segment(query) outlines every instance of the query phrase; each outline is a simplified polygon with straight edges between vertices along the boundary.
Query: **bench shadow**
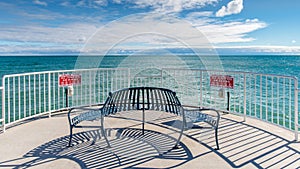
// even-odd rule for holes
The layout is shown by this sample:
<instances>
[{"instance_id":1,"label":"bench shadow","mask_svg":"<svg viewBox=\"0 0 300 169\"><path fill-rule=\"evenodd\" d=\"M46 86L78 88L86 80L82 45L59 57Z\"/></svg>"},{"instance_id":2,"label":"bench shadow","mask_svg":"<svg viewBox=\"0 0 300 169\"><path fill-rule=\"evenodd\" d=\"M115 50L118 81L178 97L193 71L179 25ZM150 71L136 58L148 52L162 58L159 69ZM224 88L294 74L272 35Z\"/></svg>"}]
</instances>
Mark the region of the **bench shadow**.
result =
<instances>
[{"instance_id":1,"label":"bench shadow","mask_svg":"<svg viewBox=\"0 0 300 169\"><path fill-rule=\"evenodd\" d=\"M50 141L30 151L21 158L14 159L9 161L0 162L0 167L19 168L27 168L36 166L57 160L66 159L77 163L82 168L138 168L142 165L157 160L172 160L167 168L176 168L184 164L200 158L211 152L222 158L225 161L233 168L237 168L248 167L249 164L258 168L300 168L300 161L299 142L291 141L280 136L249 124L243 122L230 119L223 115L219 127L219 138L220 150L214 150L215 144L215 139L213 134L213 130L205 128L200 125L200 129L195 127L185 131L184 136L207 148L209 151L203 151L203 153L192 155L191 150L185 144L181 143L178 149L171 149L176 139L168 135L156 131L148 130L142 136L142 130L133 127L127 128L114 128L106 130L110 140L112 147L108 149L104 139L99 130L91 130L74 134L73 140L75 144L73 147L67 147L69 137L65 136ZM149 122L149 124L175 131L181 123L167 118L162 121ZM30 159L20 165L14 166L8 164L23 159ZM178 122L178 126L174 124Z\"/></svg>"},{"instance_id":2,"label":"bench shadow","mask_svg":"<svg viewBox=\"0 0 300 169\"><path fill-rule=\"evenodd\" d=\"M172 137L162 133L150 130L145 130L143 135L141 129L131 128L116 128L112 129L107 129L106 131L111 144L111 148L107 147L104 137L100 134L100 130L93 130L74 134L73 137L74 146L68 148L67 146L69 139L68 135L48 142L32 150L23 156L22 158L33 159L13 168L27 168L41 165L41 164L61 159L67 159L77 163L82 168L134 168L141 164L149 162L156 159L179 161L175 164L193 159L191 151L189 150L187 146L181 143L178 149L172 149L176 140ZM4 163L8 163L9 161L5 162L1 162L1 166L5 166ZM172 168L172 164L170 164L169 168Z\"/></svg>"}]
</instances>

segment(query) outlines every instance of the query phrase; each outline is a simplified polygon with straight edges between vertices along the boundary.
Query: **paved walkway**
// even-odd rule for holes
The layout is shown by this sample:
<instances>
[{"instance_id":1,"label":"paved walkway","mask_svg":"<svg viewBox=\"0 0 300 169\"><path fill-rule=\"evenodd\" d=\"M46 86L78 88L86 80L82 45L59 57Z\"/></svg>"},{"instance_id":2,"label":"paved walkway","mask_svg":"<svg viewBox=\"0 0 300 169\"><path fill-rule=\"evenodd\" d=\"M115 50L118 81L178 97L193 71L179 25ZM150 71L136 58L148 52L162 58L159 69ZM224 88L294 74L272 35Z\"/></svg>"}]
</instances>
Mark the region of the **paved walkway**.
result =
<instances>
[{"instance_id":1,"label":"paved walkway","mask_svg":"<svg viewBox=\"0 0 300 169\"><path fill-rule=\"evenodd\" d=\"M107 118L105 123L112 147L107 149L106 143L100 133L98 121L82 123L82 128L75 129L76 133L74 137L73 147L67 147L69 128L66 115L58 115L51 118L41 118L26 122L8 129L7 132L0 134L0 168L300 168L300 143L293 141L294 135L290 132L276 126L252 119L248 118L247 122L243 122L241 117L224 113L220 122L219 133L219 138L220 150L214 150L215 146L214 131L201 124L201 128L190 129L186 130L179 149L171 149L174 145L178 136L178 128L181 122L175 117L166 113L162 113L152 116L145 128L145 134L142 135L140 122L136 120L138 118L129 112L127 113L121 113L116 116Z\"/></svg>"}]
</instances>

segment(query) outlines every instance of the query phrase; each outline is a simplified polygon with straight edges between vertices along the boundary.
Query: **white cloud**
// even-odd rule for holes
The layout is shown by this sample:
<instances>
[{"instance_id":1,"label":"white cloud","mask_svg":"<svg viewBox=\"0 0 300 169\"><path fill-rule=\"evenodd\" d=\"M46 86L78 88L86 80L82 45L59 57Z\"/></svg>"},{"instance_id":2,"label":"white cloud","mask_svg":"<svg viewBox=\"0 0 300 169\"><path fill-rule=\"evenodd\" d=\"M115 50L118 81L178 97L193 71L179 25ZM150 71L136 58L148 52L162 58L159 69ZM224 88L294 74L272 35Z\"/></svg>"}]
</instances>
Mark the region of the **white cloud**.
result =
<instances>
[{"instance_id":1,"label":"white cloud","mask_svg":"<svg viewBox=\"0 0 300 169\"><path fill-rule=\"evenodd\" d=\"M36 9L34 12L28 11L26 11L22 9L16 10L15 9L14 14L19 15L22 19L28 23L32 23L32 20L45 20L40 23L39 22L40 26L43 22L47 22L47 25L53 21L56 20L65 20L67 24L71 19L71 21L76 24L76 22L85 24L86 23L92 24L96 24L105 17L104 15L90 16L80 15L74 14L76 15L66 15L62 13L58 12L50 11L46 9L44 9L38 8L40 9ZM71 5L67 3L59 4L61 5L65 5L66 7L70 7ZM35 23L31 24L34 25L35 25Z\"/></svg>"},{"instance_id":2,"label":"white cloud","mask_svg":"<svg viewBox=\"0 0 300 169\"><path fill-rule=\"evenodd\" d=\"M70 2L68 1L64 1L59 4L62 6L67 7L71 6Z\"/></svg>"},{"instance_id":3,"label":"white cloud","mask_svg":"<svg viewBox=\"0 0 300 169\"><path fill-rule=\"evenodd\" d=\"M216 16L218 17L222 17L227 15L236 14L240 13L242 11L243 7L243 0L233 0L226 5L228 6L222 6L222 8L216 12Z\"/></svg>"},{"instance_id":4,"label":"white cloud","mask_svg":"<svg viewBox=\"0 0 300 169\"><path fill-rule=\"evenodd\" d=\"M200 12L191 14L188 18L191 24L190 25L184 20L170 20L166 17L159 16L154 18L150 13L150 18L134 15L128 19L124 18L120 21L118 19L117 24L113 22L107 25L105 29L100 29L101 33L97 39L98 43L97 48L107 48L117 42L117 38L127 34L128 38L118 47L125 49L162 48L176 48L187 47L175 38L177 37L183 42L189 42L190 45L194 47L201 47L206 38L212 43L215 44L235 42L246 42L253 41L255 38L248 37L247 34L253 31L266 27L266 24L256 19L241 21L235 21L221 22L216 18L199 17L203 15L208 15L211 13L209 12L205 14ZM75 51L79 51L78 45L84 45L92 35L93 33L97 31L100 25L91 22L89 23L82 23L66 24L59 27L49 27L33 25L29 26L0 27L0 39L3 41L22 42L23 45L37 43L45 44L45 46L31 46L36 48L37 51L43 51L44 49L53 48L54 52L58 47L56 46L66 46ZM158 29L165 33L158 36L154 34ZM12 45L6 47L12 50L18 50ZM135 35L134 32L146 32L141 35ZM174 37L169 37L164 35L169 35ZM27 45L23 48L29 48Z\"/></svg>"},{"instance_id":5,"label":"white cloud","mask_svg":"<svg viewBox=\"0 0 300 169\"><path fill-rule=\"evenodd\" d=\"M258 45L256 46L239 46L221 47L215 47L218 49L227 49L233 52L238 53L240 52L245 53L264 53L281 54L292 54L299 55L300 53L300 46L282 46L262 45L258 46Z\"/></svg>"},{"instance_id":6,"label":"white cloud","mask_svg":"<svg viewBox=\"0 0 300 169\"><path fill-rule=\"evenodd\" d=\"M108 3L107 0L95 0L94 3L101 6L107 6Z\"/></svg>"},{"instance_id":7,"label":"white cloud","mask_svg":"<svg viewBox=\"0 0 300 169\"><path fill-rule=\"evenodd\" d=\"M187 17L190 19L196 19L200 17L209 17L213 16L213 12L211 11L202 11L200 12L193 12L189 13Z\"/></svg>"},{"instance_id":8,"label":"white cloud","mask_svg":"<svg viewBox=\"0 0 300 169\"><path fill-rule=\"evenodd\" d=\"M117 4L121 4L122 0L113 0L113 2Z\"/></svg>"},{"instance_id":9,"label":"white cloud","mask_svg":"<svg viewBox=\"0 0 300 169\"><path fill-rule=\"evenodd\" d=\"M34 0L33 3L39 5L43 6L47 6L48 4L45 2L38 0Z\"/></svg>"},{"instance_id":10,"label":"white cloud","mask_svg":"<svg viewBox=\"0 0 300 169\"><path fill-rule=\"evenodd\" d=\"M220 0L134 0L136 1L128 0L114 0L112 1L118 4L124 3L128 4L132 4L134 8L145 8L149 7L153 9L154 9L154 11L169 13L167 12L179 12L186 9L194 9L203 7L206 5L215 3L219 1Z\"/></svg>"},{"instance_id":11,"label":"white cloud","mask_svg":"<svg viewBox=\"0 0 300 169\"><path fill-rule=\"evenodd\" d=\"M75 23L76 24L71 24L60 27L55 27L33 26L27 26L3 27L0 28L0 33L1 31L0 37L1 41L17 42L18 46L41 43L42 44L47 44L43 47L49 47L59 45L63 46L66 45L73 45L71 44L79 45L85 43L86 37L90 37L98 28L95 25ZM9 45L13 47L13 43Z\"/></svg>"},{"instance_id":12,"label":"white cloud","mask_svg":"<svg viewBox=\"0 0 300 169\"><path fill-rule=\"evenodd\" d=\"M296 40L292 40L293 45L295 42L296 44Z\"/></svg>"},{"instance_id":13,"label":"white cloud","mask_svg":"<svg viewBox=\"0 0 300 169\"><path fill-rule=\"evenodd\" d=\"M166 16L157 15L153 14L143 16L139 15L132 15L116 21L109 24L102 28L88 40L82 52L93 53L109 51L113 49L136 50L163 49L166 48L207 48L212 48L211 44L202 33L190 24L183 20Z\"/></svg>"},{"instance_id":14,"label":"white cloud","mask_svg":"<svg viewBox=\"0 0 300 169\"><path fill-rule=\"evenodd\" d=\"M40 26L35 24L24 26L18 26L8 27L4 25L0 28L0 37L1 41L23 42L17 46L10 45L6 46L2 51L7 51L20 50L21 47L38 51L54 49L52 51L62 50L63 46L74 51L79 51L78 46L83 45L96 30L101 26L98 21L102 19L92 17L88 18L81 16L69 16L47 11L43 12L39 15L30 15L25 12L21 14L30 18L35 18L49 20L62 19L76 20L78 23L61 25L57 27ZM267 26L267 24L257 19L250 19L234 21L228 21L224 22L219 18L213 17L213 11L200 11L190 13L185 17L182 23L186 23L186 20L190 22L192 27L197 29L199 34L203 33L208 40L215 45L236 42L250 42L256 40L248 35L249 33L263 28ZM111 39L115 39L126 31L130 33L146 29L150 33L162 27L167 27L173 24L172 29L163 30L172 35L181 37L182 41L189 41L194 47L201 46L198 37L191 31L184 31L184 25L169 22L169 20L163 17L159 17L146 20L138 15L128 20L123 21L107 30L104 34L106 38L99 37L102 41L100 47L111 43ZM137 36L129 38L119 47L125 49L137 48L141 49L146 47L151 48L176 47L180 48L185 46L183 44L166 37L159 37L150 35ZM140 7L144 6L151 7L156 10L166 10L169 6L173 11L177 11L216 2L218 0L185 0L181 1L161 0L135 0L135 7ZM77 5L87 5L88 0L80 0ZM100 5L105 5L106 0L92 1ZM115 3L124 3L130 0L114 0ZM39 46L34 43L40 43L45 45ZM63 5L69 6L70 4L65 2ZM84 19L84 23L79 23L83 21ZM25 46L30 44L30 46Z\"/></svg>"},{"instance_id":15,"label":"white cloud","mask_svg":"<svg viewBox=\"0 0 300 169\"><path fill-rule=\"evenodd\" d=\"M66 25L63 27L53 28L49 28L40 26L36 26L16 27L12 29L0 30L1 34L0 35L1 42L0 40L0 54L34 54L39 54L46 53L50 54L52 53L56 54L63 53L78 53L83 46L86 42L86 37L90 37L97 29L95 26L79 24L74 24L70 25Z\"/></svg>"},{"instance_id":16,"label":"white cloud","mask_svg":"<svg viewBox=\"0 0 300 169\"><path fill-rule=\"evenodd\" d=\"M186 9L195 9L203 7L207 5L216 3L221 0L110 0L109 3L121 4L125 5L130 8L149 8L157 12L162 12L166 13L179 12ZM107 6L108 4L108 0L79 0L74 4L72 5L70 1L65 1L61 3L60 4L60 5L65 6L75 6L92 8L96 8L100 6ZM40 0L35 0L38 1Z\"/></svg>"},{"instance_id":17,"label":"white cloud","mask_svg":"<svg viewBox=\"0 0 300 169\"><path fill-rule=\"evenodd\" d=\"M91 8L95 8L107 6L108 2L107 0L81 0L77 2L75 6L82 7ZM61 3L61 5L66 6L73 6L68 2L65 2Z\"/></svg>"},{"instance_id":18,"label":"white cloud","mask_svg":"<svg viewBox=\"0 0 300 169\"><path fill-rule=\"evenodd\" d=\"M243 42L248 42L256 40L252 37L248 37L248 33L264 28L268 25L267 24L257 19L248 19L244 21L232 21L222 22L215 18L199 18L189 17L188 20L199 30L206 35L206 36L210 41L211 42L215 44L222 43Z\"/></svg>"},{"instance_id":19,"label":"white cloud","mask_svg":"<svg viewBox=\"0 0 300 169\"><path fill-rule=\"evenodd\" d=\"M82 0L78 1L76 5L79 6L85 6L85 0Z\"/></svg>"}]
</instances>

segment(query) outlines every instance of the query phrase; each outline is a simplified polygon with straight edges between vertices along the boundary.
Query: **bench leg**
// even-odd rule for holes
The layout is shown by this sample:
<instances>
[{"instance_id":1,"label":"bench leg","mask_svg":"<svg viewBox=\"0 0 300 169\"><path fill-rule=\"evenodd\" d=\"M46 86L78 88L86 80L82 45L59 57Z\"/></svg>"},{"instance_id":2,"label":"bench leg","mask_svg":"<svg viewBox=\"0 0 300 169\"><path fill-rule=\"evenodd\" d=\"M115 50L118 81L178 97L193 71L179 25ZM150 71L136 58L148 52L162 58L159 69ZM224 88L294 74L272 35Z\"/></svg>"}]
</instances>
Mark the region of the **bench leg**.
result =
<instances>
[{"instance_id":1,"label":"bench leg","mask_svg":"<svg viewBox=\"0 0 300 169\"><path fill-rule=\"evenodd\" d=\"M217 146L216 150L219 150L218 137L218 129L216 127L215 131L215 135L216 145Z\"/></svg>"},{"instance_id":2,"label":"bench leg","mask_svg":"<svg viewBox=\"0 0 300 169\"><path fill-rule=\"evenodd\" d=\"M145 123L145 113L143 108L142 115L142 135L144 135Z\"/></svg>"},{"instance_id":3,"label":"bench leg","mask_svg":"<svg viewBox=\"0 0 300 169\"><path fill-rule=\"evenodd\" d=\"M69 140L68 147L71 147L72 141L73 131L72 133L73 127L74 126L70 126L70 133Z\"/></svg>"},{"instance_id":4,"label":"bench leg","mask_svg":"<svg viewBox=\"0 0 300 169\"><path fill-rule=\"evenodd\" d=\"M104 137L108 147L110 148L111 146L108 140L104 127L104 118L105 117L101 116L101 130L102 134Z\"/></svg>"},{"instance_id":5,"label":"bench leg","mask_svg":"<svg viewBox=\"0 0 300 169\"><path fill-rule=\"evenodd\" d=\"M181 138L183 134L183 130L184 131L186 124L185 126L186 122L185 118L184 114L183 114L181 130L180 134L174 147L172 148L174 149L178 149L179 147L178 146L180 142Z\"/></svg>"}]
</instances>

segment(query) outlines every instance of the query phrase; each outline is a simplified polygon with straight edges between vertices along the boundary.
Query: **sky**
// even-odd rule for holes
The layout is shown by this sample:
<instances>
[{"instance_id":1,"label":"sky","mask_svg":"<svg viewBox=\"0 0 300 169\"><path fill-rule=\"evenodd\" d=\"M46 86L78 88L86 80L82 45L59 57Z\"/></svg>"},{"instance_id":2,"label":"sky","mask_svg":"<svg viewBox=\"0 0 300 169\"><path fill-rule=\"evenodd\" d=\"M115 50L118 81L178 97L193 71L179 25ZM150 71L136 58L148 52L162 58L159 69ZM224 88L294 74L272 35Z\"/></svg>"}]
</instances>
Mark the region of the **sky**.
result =
<instances>
[{"instance_id":1,"label":"sky","mask_svg":"<svg viewBox=\"0 0 300 169\"><path fill-rule=\"evenodd\" d=\"M86 50L93 44L93 53L104 53L112 48L111 53L116 54L125 54L142 49L161 48L168 48L180 53L186 52L185 48L189 47L196 48L201 48L200 42L205 37L207 43L220 54L231 54L235 55L244 54L267 54L300 55L300 11L300 0L294 0L167 0L40 0L1 0L0 5L0 55L35 55L78 54Z\"/></svg>"}]
</instances>

